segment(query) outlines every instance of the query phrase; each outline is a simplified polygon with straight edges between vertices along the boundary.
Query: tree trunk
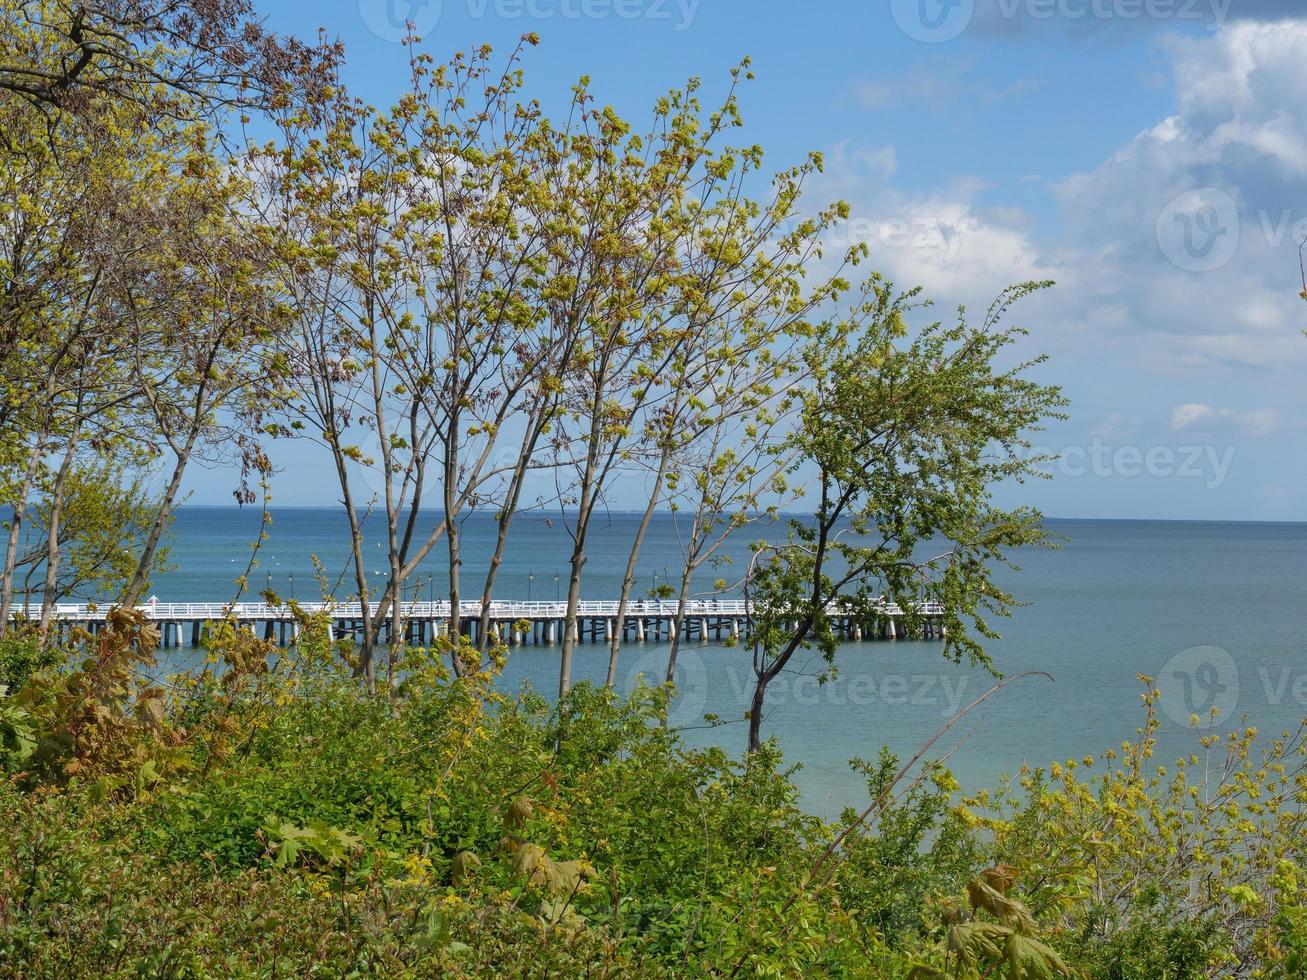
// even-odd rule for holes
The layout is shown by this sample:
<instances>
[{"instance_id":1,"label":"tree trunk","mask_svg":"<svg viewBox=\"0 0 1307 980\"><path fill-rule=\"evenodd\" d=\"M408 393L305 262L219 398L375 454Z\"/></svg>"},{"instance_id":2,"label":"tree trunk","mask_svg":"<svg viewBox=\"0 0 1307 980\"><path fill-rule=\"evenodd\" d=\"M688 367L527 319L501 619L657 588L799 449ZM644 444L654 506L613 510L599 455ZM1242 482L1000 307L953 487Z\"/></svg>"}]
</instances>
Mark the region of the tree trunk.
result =
<instances>
[{"instance_id":1,"label":"tree trunk","mask_svg":"<svg viewBox=\"0 0 1307 980\"><path fill-rule=\"evenodd\" d=\"M489 648L490 610L495 583L503 559L508 533L520 496L525 469L524 461L519 461L519 470L515 471L508 495L503 505L503 510L498 521L496 544L490 559L482 592L479 626L478 649L483 656Z\"/></svg>"},{"instance_id":2,"label":"tree trunk","mask_svg":"<svg viewBox=\"0 0 1307 980\"><path fill-rule=\"evenodd\" d=\"M675 617L671 641L666 679L666 683L673 683L678 654L685 623L688 600L688 594L693 568L688 562L684 568L680 586L677 611Z\"/></svg>"},{"instance_id":3,"label":"tree trunk","mask_svg":"<svg viewBox=\"0 0 1307 980\"><path fill-rule=\"evenodd\" d=\"M46 642L57 596L57 578L60 555L59 534L67 479L72 467L80 433L80 423L74 426L69 436L69 441L52 489L48 525L45 577L40 625L39 630L42 642Z\"/></svg>"},{"instance_id":4,"label":"tree trunk","mask_svg":"<svg viewBox=\"0 0 1307 980\"><path fill-rule=\"evenodd\" d=\"M765 673L757 676L750 709L748 736L748 754L756 753L762 744L760 735L766 687L771 678Z\"/></svg>"},{"instance_id":5,"label":"tree trunk","mask_svg":"<svg viewBox=\"0 0 1307 980\"><path fill-rule=\"evenodd\" d=\"M579 535L570 563L571 570L569 581L567 611L565 619L560 670L559 699L565 697L570 688L572 658L578 626L578 615L581 577L586 558L583 542L583 536Z\"/></svg>"},{"instance_id":6,"label":"tree trunk","mask_svg":"<svg viewBox=\"0 0 1307 980\"><path fill-rule=\"evenodd\" d=\"M563 698L570 688L571 666L577 628L581 577L586 558L585 549L589 521L592 515L595 474L597 469L592 448L583 479L574 538L574 547L570 562L569 586L560 664L559 698Z\"/></svg>"},{"instance_id":7,"label":"tree trunk","mask_svg":"<svg viewBox=\"0 0 1307 980\"><path fill-rule=\"evenodd\" d=\"M120 605L130 607L137 604L145 587L149 572L180 488L185 469L190 459L199 429L192 429L183 451L177 453L174 468L160 504L159 511L151 528L132 578L121 598Z\"/></svg>"},{"instance_id":8,"label":"tree trunk","mask_svg":"<svg viewBox=\"0 0 1307 980\"><path fill-rule=\"evenodd\" d=\"M0 581L0 635L4 634L8 627L13 595L18 549L21 537L21 529L31 492L45 447L46 438L43 433L33 445L19 490L14 503L7 543L2 581Z\"/></svg>"},{"instance_id":9,"label":"tree trunk","mask_svg":"<svg viewBox=\"0 0 1307 980\"><path fill-rule=\"evenodd\" d=\"M664 450L655 479L655 484L638 528L628 559L620 594L615 628L611 641L606 686L611 689L615 686L617 666L625 617L635 577L638 560L644 538L659 500L670 456L670 450Z\"/></svg>"},{"instance_id":10,"label":"tree trunk","mask_svg":"<svg viewBox=\"0 0 1307 980\"><path fill-rule=\"evenodd\" d=\"M402 586L398 577L398 562L392 562L391 581L388 591L390 610L391 631L387 667L387 688L392 690L394 681L399 653L404 643L406 620L404 615Z\"/></svg>"},{"instance_id":11,"label":"tree trunk","mask_svg":"<svg viewBox=\"0 0 1307 980\"><path fill-rule=\"evenodd\" d=\"M389 601L388 619L390 630L387 663L387 688L393 685L397 659L404 641L404 627L402 557L400 551L398 528L399 518L393 496L390 463L387 455L386 468L387 519L387 541L389 557L388 587L385 594ZM378 629L387 620L383 619L378 624Z\"/></svg>"},{"instance_id":12,"label":"tree trunk","mask_svg":"<svg viewBox=\"0 0 1307 980\"><path fill-rule=\"evenodd\" d=\"M346 459L334 437L331 446L342 494L342 503L346 511L351 533L351 556L354 564L356 585L358 592L363 630L363 641L357 673L365 679L369 693L375 693L375 669L374 658L375 648L373 622L369 614L369 591L366 566L362 549L362 531L354 505L350 485Z\"/></svg>"},{"instance_id":13,"label":"tree trunk","mask_svg":"<svg viewBox=\"0 0 1307 980\"><path fill-rule=\"evenodd\" d=\"M457 646L461 645L462 628L461 605L461 576L460 572L461 560L460 532L456 521L446 512L447 530L449 591L449 599L451 606L449 624L449 636L457 644L454 659L454 667L457 674L461 676L463 666L457 653Z\"/></svg>"}]
</instances>

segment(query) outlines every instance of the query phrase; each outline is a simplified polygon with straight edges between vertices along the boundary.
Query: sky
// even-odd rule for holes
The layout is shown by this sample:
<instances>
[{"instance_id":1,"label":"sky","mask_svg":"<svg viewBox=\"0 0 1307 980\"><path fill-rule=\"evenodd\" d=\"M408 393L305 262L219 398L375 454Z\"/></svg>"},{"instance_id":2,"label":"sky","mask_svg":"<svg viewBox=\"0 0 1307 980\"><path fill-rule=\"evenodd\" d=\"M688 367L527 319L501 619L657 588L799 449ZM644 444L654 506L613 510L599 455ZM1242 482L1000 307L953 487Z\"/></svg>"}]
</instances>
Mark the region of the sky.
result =
<instances>
[{"instance_id":1,"label":"sky","mask_svg":"<svg viewBox=\"0 0 1307 980\"><path fill-rule=\"evenodd\" d=\"M1045 467L1050 478L1000 491L1002 504L1028 503L1055 517L1307 520L1307 304L1300 297L1299 247L1307 228L1307 0L749 0L279 0L266 6L270 27L308 37L320 28L347 45L347 82L365 99L384 106L402 92L406 71L403 23L410 19L437 60L486 42L505 54L525 32L541 37L524 62L529 95L562 106L579 75L589 75L597 98L639 123L660 94L694 76L704 79L707 98L724 90L731 65L749 55L756 78L743 89L744 138L764 146L771 169L782 169L818 149L826 171L807 187L812 208L843 199L852 211L837 240L869 242L870 263L902 287L921 286L935 301L932 317L950 318L962 304L979 316L1004 285L1031 279L1054 279L1058 285L1018 306L1013 319L1030 331L1025 352L1049 355L1038 377L1064 387L1071 417L1037 435L1038 446L1061 457ZM275 504L334 504L329 466L302 448L278 445ZM206 470L190 477L191 503L230 503L233 474ZM641 505L633 490L610 501L617 509Z\"/></svg>"}]
</instances>

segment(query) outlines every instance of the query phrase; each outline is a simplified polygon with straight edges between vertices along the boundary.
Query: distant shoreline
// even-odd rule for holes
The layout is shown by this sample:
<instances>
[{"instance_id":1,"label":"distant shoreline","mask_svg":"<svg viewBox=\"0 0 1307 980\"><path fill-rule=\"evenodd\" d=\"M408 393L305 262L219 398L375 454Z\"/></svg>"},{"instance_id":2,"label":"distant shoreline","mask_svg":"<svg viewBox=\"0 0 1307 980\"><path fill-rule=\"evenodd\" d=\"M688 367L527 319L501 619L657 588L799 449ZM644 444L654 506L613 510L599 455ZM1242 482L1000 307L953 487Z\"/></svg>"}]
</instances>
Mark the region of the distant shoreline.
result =
<instances>
[{"instance_id":1,"label":"distant shoreline","mask_svg":"<svg viewBox=\"0 0 1307 980\"><path fill-rule=\"evenodd\" d=\"M1307 521L1267 520L1244 518L1206 519L1186 518L1118 517L1073 517L1054 515L1043 515L1046 521L1064 523L1124 524L1132 523L1145 524L1226 525L1278 526L1293 527L1307 525ZM187 504L177 508L177 512L206 510L213 511L236 511L259 512L259 505L213 504ZM274 504L268 509L273 513L280 511L337 511L340 505L312 505ZM539 516L556 517L561 513L572 513L572 511L542 510L532 509L519 512L519 516ZM614 516L633 517L642 515L642 510L613 508L605 512ZM782 518L811 516L810 512L783 512L778 516ZM667 510L657 510L655 517L671 516L672 512ZM488 509L468 516L492 516ZM439 513L434 509L423 509L422 513Z\"/></svg>"}]
</instances>

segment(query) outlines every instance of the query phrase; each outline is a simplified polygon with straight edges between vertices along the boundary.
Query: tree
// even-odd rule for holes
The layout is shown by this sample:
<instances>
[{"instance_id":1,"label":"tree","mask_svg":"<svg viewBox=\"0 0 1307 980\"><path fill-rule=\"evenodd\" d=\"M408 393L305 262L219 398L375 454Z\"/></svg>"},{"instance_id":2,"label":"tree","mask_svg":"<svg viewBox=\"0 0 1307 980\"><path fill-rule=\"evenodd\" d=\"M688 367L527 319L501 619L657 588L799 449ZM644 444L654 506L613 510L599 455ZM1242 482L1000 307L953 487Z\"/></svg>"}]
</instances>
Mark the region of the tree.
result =
<instances>
[{"instance_id":1,"label":"tree","mask_svg":"<svg viewBox=\"0 0 1307 980\"><path fill-rule=\"evenodd\" d=\"M675 513L696 489L699 493L679 593L678 613L673 621L669 679L672 674L693 572L725 543L725 533L709 548L708 537L751 521L761 493L776 488L783 467L771 435L788 413L793 387L802 381L803 365L795 348L811 331L815 311L848 288L842 274L862 257L862 249L853 249L837 261L834 272L808 284L824 231L845 209L838 203L806 221L798 217L803 183L822 166L820 155L773 177L771 195L761 203L743 195L762 159L757 150L729 151L713 163L703 189L695 198L694 232L680 261L686 272L677 287L684 291L676 355L661 381L668 393L646 420L644 437L652 476L649 497L630 552L619 601L618 622L623 622L642 542L656 508L664 503ZM610 645L608 685L614 684L622 631L617 629ZM732 508L737 511L724 523L718 519Z\"/></svg>"},{"instance_id":2,"label":"tree","mask_svg":"<svg viewBox=\"0 0 1307 980\"><path fill-rule=\"evenodd\" d=\"M794 448L786 442L787 428L792 425L797 391L806 379L784 359L774 363L787 365L785 371L770 378L747 358L736 369L748 382L721 385L709 402L712 407L689 440L671 481L672 506L683 557L665 681L673 683L695 576L707 564L728 562L722 550L729 539L749 527L775 523L784 505L800 498L802 487L790 487L786 477L794 458ZM718 577L710 591L717 595L727 588L727 579Z\"/></svg>"},{"instance_id":3,"label":"tree","mask_svg":"<svg viewBox=\"0 0 1307 980\"><path fill-rule=\"evenodd\" d=\"M282 108L293 101L310 114L339 49L273 37L258 25L246 0L66 2L62 0L0 1L0 122L5 224L0 243L0 485L11 508L0 597L0 632L7 622L24 522L33 494L41 491L46 528L44 628L58 590L64 495L75 472L95 465L94 457L134 465L171 449L175 465L133 574L126 577L122 602L135 602L148 578L189 461L203 446L234 445L245 466L265 464L258 447L222 422L255 367L245 355L266 322L254 271L234 243L231 187L238 181L216 158L225 108Z\"/></svg>"},{"instance_id":4,"label":"tree","mask_svg":"<svg viewBox=\"0 0 1307 980\"><path fill-rule=\"evenodd\" d=\"M48 124L47 137L58 143L65 115L75 116L104 103L135 104L154 116L194 119L196 111L211 112L230 107L267 110L294 102L308 103L317 99L342 51L337 45L310 46L296 39L274 35L264 29L251 0L0 0L0 97L24 104Z\"/></svg>"},{"instance_id":5,"label":"tree","mask_svg":"<svg viewBox=\"0 0 1307 980\"><path fill-rule=\"evenodd\" d=\"M144 246L132 233L144 199L142 189L154 175L149 163L158 155L155 138L140 132L132 115L107 108L98 115L68 126L71 131L58 152L37 138L5 157L4 183L0 187L7 220L0 244L0 442L4 447L5 500L11 507L0 601L0 629L4 628L14 585L15 565L29 501L38 488L50 497L46 565L51 597L57 576L61 496L79 452L104 453L115 443L131 400L123 366L131 359L107 298L108 283L121 280L124 263ZM15 126L13 133L32 132L33 120L9 104L0 104L0 116Z\"/></svg>"},{"instance_id":6,"label":"tree","mask_svg":"<svg viewBox=\"0 0 1307 980\"><path fill-rule=\"evenodd\" d=\"M108 463L73 468L59 497L41 497L36 500L24 540L20 542L15 567L23 576L22 588L16 590L20 598L36 595L43 597L52 503L58 501L61 513L56 532L61 557L56 569L53 601L58 602L70 597L86 601L103 601L115 595L136 571L146 539L153 533L158 509L157 499L141 478L119 464ZM153 567L157 567L166 553L156 548Z\"/></svg>"},{"instance_id":7,"label":"tree","mask_svg":"<svg viewBox=\"0 0 1307 980\"><path fill-rule=\"evenodd\" d=\"M262 373L257 350L281 321L262 271L252 262L245 223L237 208L246 181L220 158L216 140L204 124L187 125L143 113L136 104L85 106L78 117L61 119L59 148L38 140L9 158L2 195L11 223L0 243L0 281L7 346L0 356L0 439L7 447L5 499L12 507L0 600L0 623L7 619L27 509L34 494L42 498L47 535L42 625L47 628L59 590L64 497L71 474L110 459L131 485L130 467L152 465L165 453L173 457L151 529L141 537L136 567L122 582L119 600L129 606L141 597L177 501L186 467L196 458L267 468L261 449L242 429L252 406L245 397ZM7 106L0 113L30 128L33 120Z\"/></svg>"},{"instance_id":8,"label":"tree","mask_svg":"<svg viewBox=\"0 0 1307 980\"><path fill-rule=\"evenodd\" d=\"M143 214L135 235L151 245L136 252L126 274L109 286L116 319L124 324L127 369L140 423L132 434L149 460L166 459L167 474L150 533L144 536L137 566L127 580L119 601L128 607L140 601L153 569L162 534L171 521L187 468L195 461L232 466L240 475L233 495L241 505L254 500L248 479L269 473L270 461L254 430L268 408L261 384L266 372L266 355L289 320L273 281L258 261L252 224L240 208L251 183L220 157L216 143L202 128L182 134L185 150L167 160L167 172L150 181L152 209Z\"/></svg>"},{"instance_id":9,"label":"tree","mask_svg":"<svg viewBox=\"0 0 1307 980\"><path fill-rule=\"evenodd\" d=\"M577 223L576 239L595 293L569 379L569 395L557 445L560 452L560 496L573 507L562 514L573 543L560 673L560 695L568 689L588 531L615 478L634 469L648 474L650 495L631 547L619 601L618 626L610 645L609 684L614 683L620 635L642 542L678 453L717 411L740 412L789 369L770 347L784 347L786 332L802 332L809 311L845 288L838 273L805 288L802 281L824 228L840 214L839 205L803 222L796 217L803 182L822 165L818 155L774 177L769 195L759 202L747 196L763 163L759 147L721 145L726 132L741 125L736 86L750 76L747 60L732 70L730 88L718 108L704 115L697 78L657 103L653 127L637 137L607 109L595 118L598 142L584 134L575 145L575 156L590 162L580 183L585 215L598 216L591 224ZM739 369L745 363L758 372L748 379ZM724 397L716 410L704 399Z\"/></svg>"},{"instance_id":10,"label":"tree","mask_svg":"<svg viewBox=\"0 0 1307 980\"><path fill-rule=\"evenodd\" d=\"M280 270L297 326L276 356L282 422L272 424L270 432L313 439L330 452L353 540L352 565L365 623L359 669L373 684L375 648L384 623L391 623L392 649L402 635L403 586L443 537L448 546L450 635L461 630L461 521L469 507L497 503L501 517L498 558L538 442L554 415L573 320L551 314L558 286L545 270L545 226L558 218L537 174L558 157L556 145L542 128L537 105L520 103L519 47L496 74L487 47L435 69L426 55L413 54L411 92L386 114L359 103L339 89L318 130L313 117L293 114L282 121L283 146L258 151L252 164L263 173L263 207L273 264ZM364 522L373 506L382 514L388 575L379 597L368 579ZM432 522L422 507L434 500L441 516ZM489 600L496 560L484 590Z\"/></svg>"},{"instance_id":11,"label":"tree","mask_svg":"<svg viewBox=\"0 0 1307 980\"><path fill-rule=\"evenodd\" d=\"M563 412L553 443L563 524L572 542L559 677L560 698L570 689L582 576L591 521L643 427L641 418L657 409L668 394L660 385L675 362L680 343L667 310L675 304L678 247L686 231L680 201L706 148L696 100L688 93L674 92L656 107L654 124L646 135L638 135L610 109L594 109L584 79L574 93L573 124L560 134L566 165L552 174L559 221L551 256L556 260L550 278L568 287L559 311L579 335L564 380Z\"/></svg>"},{"instance_id":12,"label":"tree","mask_svg":"<svg viewBox=\"0 0 1307 980\"><path fill-rule=\"evenodd\" d=\"M996 636L988 617L1009 614L1015 600L993 580L993 567L1010 561L1010 550L1046 540L1037 511L999 508L991 499L996 484L1037 475L1040 459L1028 456L1028 436L1065 405L1058 389L1032 381L1030 371L1043 357L1002 368L998 363L1024 331L999 324L1013 303L1046 283L1030 283L1005 291L991 307L981 327L970 327L961 311L956 325L931 324L909 338L905 318L913 309L916 292L896 297L890 284L873 275L860 306L821 334L807 353L814 384L803 394L799 423L790 439L797 469L810 468L817 506L811 518L791 520L786 543L756 547L744 584L751 612L754 689L748 713L750 753L759 751L766 690L799 650L815 645L833 670L836 617L875 618L886 601L900 604L911 629L920 601L936 601L944 606L945 657L991 666L981 641ZM938 555L923 555L923 549L943 549Z\"/></svg>"}]
</instances>

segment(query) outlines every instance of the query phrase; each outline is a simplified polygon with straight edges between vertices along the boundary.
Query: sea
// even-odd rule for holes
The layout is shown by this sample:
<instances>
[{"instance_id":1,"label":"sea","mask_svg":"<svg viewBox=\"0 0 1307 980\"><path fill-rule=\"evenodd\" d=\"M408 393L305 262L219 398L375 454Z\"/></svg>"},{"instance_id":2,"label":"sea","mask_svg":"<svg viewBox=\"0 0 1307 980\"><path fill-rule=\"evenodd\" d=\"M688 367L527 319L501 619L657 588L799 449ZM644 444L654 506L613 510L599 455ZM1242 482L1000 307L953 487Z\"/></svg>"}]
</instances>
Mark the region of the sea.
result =
<instances>
[{"instance_id":1,"label":"sea","mask_svg":"<svg viewBox=\"0 0 1307 980\"><path fill-rule=\"evenodd\" d=\"M994 786L1020 769L1095 756L1134 737L1144 720L1140 675L1154 678L1161 691L1159 761L1198 751L1195 715L1204 730L1251 725L1268 737L1296 729L1307 713L1307 523L1046 520L1059 547L1025 549L1014 556L1019 569L1001 569L998 580L1023 603L1010 618L991 623L1001 636L984 644L994 672L1008 678L1034 671L995 693L938 739L928 757L943 759L967 792ZM853 641L839 648L832 677L816 652L801 653L769 689L762 732L778 741L807 811L832 820L846 807L866 805L868 788L849 760L876 758L883 748L909 759L959 712L998 682L984 666L946 662L939 640ZM224 601L236 596L236 580L249 566L262 519L258 508L184 506L171 533L171 568L156 577L152 591L162 601ZM349 592L345 515L333 508L276 508L249 578L250 587L310 601L333 589ZM681 648L671 722L690 745L716 744L737 755L744 752L752 672L748 648L693 642ZM495 598L544 600L565 597L570 543L565 515L527 512L515 519ZM585 599L616 599L638 515L610 512L594 518L582 588ZM635 590L641 596L679 579L686 521L673 513L656 515L641 554ZM499 682L508 692L530 687L550 697L557 688L558 647L514 646ZM477 597L495 532L492 515L473 513L463 523L463 595ZM701 569L694 588L709 591L717 579L738 580L752 541L784 536L784 524L744 527L720 552L725 561ZM663 679L668 650L664 643L628 641L622 648L618 682L623 691ZM448 556L438 544L412 582L409 598L442 597ZM575 654L574 681L604 682L609 652L604 644L581 644ZM380 520L364 530L377 588L386 582Z\"/></svg>"}]
</instances>

